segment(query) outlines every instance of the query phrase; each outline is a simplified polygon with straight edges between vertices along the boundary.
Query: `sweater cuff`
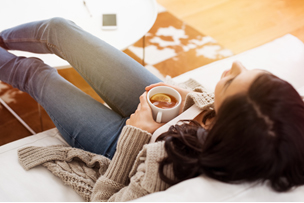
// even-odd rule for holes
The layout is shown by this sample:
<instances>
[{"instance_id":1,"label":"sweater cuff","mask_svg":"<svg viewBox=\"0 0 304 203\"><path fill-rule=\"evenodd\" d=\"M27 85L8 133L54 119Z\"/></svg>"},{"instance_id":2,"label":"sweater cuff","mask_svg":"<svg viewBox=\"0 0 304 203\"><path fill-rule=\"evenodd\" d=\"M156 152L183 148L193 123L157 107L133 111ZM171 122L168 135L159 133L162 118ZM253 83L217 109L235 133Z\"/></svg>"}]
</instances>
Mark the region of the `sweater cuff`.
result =
<instances>
[{"instance_id":1,"label":"sweater cuff","mask_svg":"<svg viewBox=\"0 0 304 203\"><path fill-rule=\"evenodd\" d=\"M66 148L65 146L61 145L55 145L57 146L47 147L48 148L42 147L37 147L33 146L24 148L18 150L18 154L19 162L24 169L28 170L34 167L49 161L56 160L63 160L66 155L66 154L65 150L61 150Z\"/></svg>"},{"instance_id":2,"label":"sweater cuff","mask_svg":"<svg viewBox=\"0 0 304 203\"><path fill-rule=\"evenodd\" d=\"M211 107L213 107L214 101L214 94L212 93L207 93L204 89L199 87L194 89L195 92L190 92L186 97L186 101L183 110L184 111L186 110L194 104L202 110L206 110Z\"/></svg>"},{"instance_id":3,"label":"sweater cuff","mask_svg":"<svg viewBox=\"0 0 304 203\"><path fill-rule=\"evenodd\" d=\"M138 154L142 149L144 145L148 143L152 135L146 131L140 129L132 126L127 125L123 129L119 138L116 151L112 160L105 174L104 174L107 178L124 185L128 184L128 176L131 170L135 160Z\"/></svg>"}]
</instances>

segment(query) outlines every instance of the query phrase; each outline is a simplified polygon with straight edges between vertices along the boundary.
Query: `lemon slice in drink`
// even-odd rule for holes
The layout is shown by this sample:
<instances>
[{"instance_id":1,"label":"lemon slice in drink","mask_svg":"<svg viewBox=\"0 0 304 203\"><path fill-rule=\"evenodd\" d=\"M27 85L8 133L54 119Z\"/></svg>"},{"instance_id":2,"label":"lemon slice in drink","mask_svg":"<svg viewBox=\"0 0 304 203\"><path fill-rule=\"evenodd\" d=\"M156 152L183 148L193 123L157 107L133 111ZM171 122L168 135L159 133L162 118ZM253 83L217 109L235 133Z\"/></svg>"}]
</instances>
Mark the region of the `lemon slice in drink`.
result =
<instances>
[{"instance_id":1,"label":"lemon slice in drink","mask_svg":"<svg viewBox=\"0 0 304 203\"><path fill-rule=\"evenodd\" d=\"M154 101L165 102L171 102L171 98L168 96L164 94L160 93L153 95L150 99Z\"/></svg>"}]
</instances>

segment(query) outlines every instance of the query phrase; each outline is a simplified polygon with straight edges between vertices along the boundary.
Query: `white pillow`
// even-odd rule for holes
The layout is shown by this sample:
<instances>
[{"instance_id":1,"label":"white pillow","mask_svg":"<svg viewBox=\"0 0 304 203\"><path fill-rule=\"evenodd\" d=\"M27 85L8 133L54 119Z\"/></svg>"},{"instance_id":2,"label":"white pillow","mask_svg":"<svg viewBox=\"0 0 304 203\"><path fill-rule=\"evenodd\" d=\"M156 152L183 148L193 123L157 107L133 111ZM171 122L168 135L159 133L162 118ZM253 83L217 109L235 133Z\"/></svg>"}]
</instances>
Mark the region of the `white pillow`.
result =
<instances>
[{"instance_id":1,"label":"white pillow","mask_svg":"<svg viewBox=\"0 0 304 203\"><path fill-rule=\"evenodd\" d=\"M169 188L165 191L151 194L135 200L133 201L144 202L158 201L165 202L169 201L173 202L192 201L196 201L205 202L203 201L211 202L215 201L216 202L230 201L234 202L243 201L254 201L252 202L261 201L275 201L273 202L286 201L290 202L293 201L304 201L304 186L299 187L291 191L283 193L278 193L273 191L270 187L265 184L251 184L247 183L241 184L228 184L220 182L204 176L199 177L195 178L184 181L176 185Z\"/></svg>"}]
</instances>

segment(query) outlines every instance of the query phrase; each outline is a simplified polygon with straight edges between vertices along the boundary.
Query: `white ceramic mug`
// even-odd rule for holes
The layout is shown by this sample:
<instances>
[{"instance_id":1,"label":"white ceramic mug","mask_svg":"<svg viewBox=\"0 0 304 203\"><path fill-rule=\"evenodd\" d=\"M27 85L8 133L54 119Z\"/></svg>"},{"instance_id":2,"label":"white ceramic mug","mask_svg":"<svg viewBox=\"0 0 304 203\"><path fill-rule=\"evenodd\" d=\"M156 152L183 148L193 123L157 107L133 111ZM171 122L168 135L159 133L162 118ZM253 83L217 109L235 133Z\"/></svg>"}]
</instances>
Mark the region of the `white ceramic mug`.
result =
<instances>
[{"instance_id":1,"label":"white ceramic mug","mask_svg":"<svg viewBox=\"0 0 304 203\"><path fill-rule=\"evenodd\" d=\"M175 117L178 116L182 99L180 94L174 89L170 87L166 86L158 86L153 88L148 92L147 97L148 102L152 110L154 120L159 123L163 123L167 122L171 120ZM165 109L157 107L151 103L150 98L154 95L160 93L169 94L177 99L177 103L174 107Z\"/></svg>"}]
</instances>

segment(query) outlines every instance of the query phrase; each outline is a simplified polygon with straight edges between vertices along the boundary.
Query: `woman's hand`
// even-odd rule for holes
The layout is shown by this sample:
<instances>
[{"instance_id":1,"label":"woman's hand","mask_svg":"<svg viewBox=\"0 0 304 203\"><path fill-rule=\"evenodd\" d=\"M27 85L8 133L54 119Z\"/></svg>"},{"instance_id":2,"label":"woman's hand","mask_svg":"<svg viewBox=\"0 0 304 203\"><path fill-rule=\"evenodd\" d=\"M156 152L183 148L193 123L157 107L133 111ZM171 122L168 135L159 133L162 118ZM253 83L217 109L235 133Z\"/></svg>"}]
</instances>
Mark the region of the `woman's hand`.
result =
<instances>
[{"instance_id":1,"label":"woman's hand","mask_svg":"<svg viewBox=\"0 0 304 203\"><path fill-rule=\"evenodd\" d=\"M167 86L172 88L179 92L181 96L182 100L180 110L179 114L180 112L181 114L184 107L186 99L187 94L191 92L191 90L184 89L179 87L166 84L162 82L158 83L156 83L146 87L145 90L148 91L153 88L159 86Z\"/></svg>"},{"instance_id":2,"label":"woman's hand","mask_svg":"<svg viewBox=\"0 0 304 203\"><path fill-rule=\"evenodd\" d=\"M130 118L126 121L126 124L129 125L139 128L148 132L152 134L155 130L162 126L164 124L158 123L154 120L152 115L152 111L147 101L147 91L140 96L140 102L134 114L131 114Z\"/></svg>"}]
</instances>

